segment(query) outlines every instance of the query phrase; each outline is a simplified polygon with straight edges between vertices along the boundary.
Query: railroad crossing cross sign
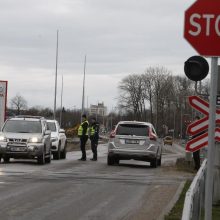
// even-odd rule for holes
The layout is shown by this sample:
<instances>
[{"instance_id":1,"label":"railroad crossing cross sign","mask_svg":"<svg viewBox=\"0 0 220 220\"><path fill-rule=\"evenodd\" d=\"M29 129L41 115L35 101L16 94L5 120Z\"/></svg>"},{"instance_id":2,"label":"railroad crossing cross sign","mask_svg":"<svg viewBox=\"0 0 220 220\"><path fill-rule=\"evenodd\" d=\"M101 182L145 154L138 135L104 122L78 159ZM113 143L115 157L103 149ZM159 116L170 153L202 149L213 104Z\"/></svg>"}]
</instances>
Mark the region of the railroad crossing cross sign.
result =
<instances>
[{"instance_id":1,"label":"railroad crossing cross sign","mask_svg":"<svg viewBox=\"0 0 220 220\"><path fill-rule=\"evenodd\" d=\"M187 133L194 136L195 135L199 135L186 143L186 150L189 151L193 152L198 150L201 148L208 146L208 131L207 133L208 128L209 110L209 103L197 96L190 96L189 98L189 102L192 107L205 115L204 117L190 124L187 128ZM220 128L216 128L215 131L215 140L220 142ZM220 125L220 110L216 110L216 123ZM205 133L200 134L200 133L206 131Z\"/></svg>"}]
</instances>

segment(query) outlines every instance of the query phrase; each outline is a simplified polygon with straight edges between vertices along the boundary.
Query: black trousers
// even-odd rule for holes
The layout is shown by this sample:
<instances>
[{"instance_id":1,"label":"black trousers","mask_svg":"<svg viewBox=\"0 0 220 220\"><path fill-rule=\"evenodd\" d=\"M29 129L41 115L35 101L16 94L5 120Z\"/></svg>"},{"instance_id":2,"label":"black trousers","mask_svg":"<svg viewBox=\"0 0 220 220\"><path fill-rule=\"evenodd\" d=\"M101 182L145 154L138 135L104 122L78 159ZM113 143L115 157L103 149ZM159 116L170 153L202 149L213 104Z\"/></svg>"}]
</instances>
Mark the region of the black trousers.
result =
<instances>
[{"instance_id":1,"label":"black trousers","mask_svg":"<svg viewBox=\"0 0 220 220\"><path fill-rule=\"evenodd\" d=\"M82 136L84 137L80 137L80 147L82 154L82 159L86 159L86 146L85 148L86 144L87 140L88 140L88 136Z\"/></svg>"},{"instance_id":2,"label":"black trousers","mask_svg":"<svg viewBox=\"0 0 220 220\"><path fill-rule=\"evenodd\" d=\"M200 150L193 152L193 156L195 165L195 169L198 170L199 170L200 166Z\"/></svg>"},{"instance_id":3,"label":"black trousers","mask_svg":"<svg viewBox=\"0 0 220 220\"><path fill-rule=\"evenodd\" d=\"M98 141L95 139L90 139L91 141L91 149L93 153L93 159L96 159L97 161L97 151Z\"/></svg>"}]
</instances>

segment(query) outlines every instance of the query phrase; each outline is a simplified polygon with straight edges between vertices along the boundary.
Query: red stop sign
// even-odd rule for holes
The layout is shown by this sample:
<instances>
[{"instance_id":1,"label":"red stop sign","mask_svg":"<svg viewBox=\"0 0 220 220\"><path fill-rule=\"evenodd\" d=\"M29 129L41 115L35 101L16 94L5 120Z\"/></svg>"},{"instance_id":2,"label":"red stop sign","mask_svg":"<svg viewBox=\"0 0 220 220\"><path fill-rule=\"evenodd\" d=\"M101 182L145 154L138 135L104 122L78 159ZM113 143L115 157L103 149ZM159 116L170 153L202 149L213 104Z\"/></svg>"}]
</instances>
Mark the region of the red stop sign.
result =
<instances>
[{"instance_id":1,"label":"red stop sign","mask_svg":"<svg viewBox=\"0 0 220 220\"><path fill-rule=\"evenodd\" d=\"M200 55L207 56L220 56L220 0L197 0L194 4L189 7L185 12L184 36L185 38L193 47Z\"/></svg>"}]
</instances>

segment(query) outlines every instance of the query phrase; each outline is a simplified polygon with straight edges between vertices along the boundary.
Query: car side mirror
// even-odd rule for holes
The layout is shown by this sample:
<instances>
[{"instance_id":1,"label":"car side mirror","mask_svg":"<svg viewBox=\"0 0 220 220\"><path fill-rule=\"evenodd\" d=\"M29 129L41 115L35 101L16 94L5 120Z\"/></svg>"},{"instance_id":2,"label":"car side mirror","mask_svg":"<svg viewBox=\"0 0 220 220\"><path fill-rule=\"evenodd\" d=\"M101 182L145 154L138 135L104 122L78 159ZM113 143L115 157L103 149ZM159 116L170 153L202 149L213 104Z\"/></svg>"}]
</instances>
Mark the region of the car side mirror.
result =
<instances>
[{"instance_id":1,"label":"car side mirror","mask_svg":"<svg viewBox=\"0 0 220 220\"><path fill-rule=\"evenodd\" d=\"M65 133L65 130L64 129L60 129L59 132L60 133Z\"/></svg>"},{"instance_id":2,"label":"car side mirror","mask_svg":"<svg viewBox=\"0 0 220 220\"><path fill-rule=\"evenodd\" d=\"M51 133L51 131L50 130L46 130L44 134L46 135L50 135Z\"/></svg>"}]
</instances>

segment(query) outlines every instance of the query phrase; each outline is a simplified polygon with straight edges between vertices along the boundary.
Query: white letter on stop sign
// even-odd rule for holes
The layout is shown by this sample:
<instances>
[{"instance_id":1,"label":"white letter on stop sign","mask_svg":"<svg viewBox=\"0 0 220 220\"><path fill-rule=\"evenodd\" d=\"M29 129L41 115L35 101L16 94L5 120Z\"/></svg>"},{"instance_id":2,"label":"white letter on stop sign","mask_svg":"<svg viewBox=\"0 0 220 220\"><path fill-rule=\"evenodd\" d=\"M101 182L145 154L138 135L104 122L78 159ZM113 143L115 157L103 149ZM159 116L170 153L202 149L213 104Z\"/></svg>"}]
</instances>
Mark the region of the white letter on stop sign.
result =
<instances>
[{"instance_id":1,"label":"white letter on stop sign","mask_svg":"<svg viewBox=\"0 0 220 220\"><path fill-rule=\"evenodd\" d=\"M213 14L203 14L202 16L199 14L195 13L190 16L190 24L197 29L195 31L191 30L188 31L189 34L193 36L198 36L201 32L202 28L199 22L200 20L200 19L204 18L206 20L205 27L205 34L206 36L210 36L210 32L211 28L213 28L215 29L215 33L219 36L220 36L220 16L219 14L213 22L212 21L215 17L215 15ZM195 20L196 18L197 20L197 21ZM213 23L213 25L210 24Z\"/></svg>"},{"instance_id":2,"label":"white letter on stop sign","mask_svg":"<svg viewBox=\"0 0 220 220\"><path fill-rule=\"evenodd\" d=\"M198 29L196 30L198 31L195 31L189 30L189 34L191 34L193 36L198 36L199 35L201 31L201 27L200 24L193 20L196 18L199 19L202 17L200 15L195 13L196 14L192 14L190 17L190 24Z\"/></svg>"},{"instance_id":3,"label":"white letter on stop sign","mask_svg":"<svg viewBox=\"0 0 220 220\"><path fill-rule=\"evenodd\" d=\"M218 15L218 16L215 23L215 29L218 36L220 36L220 15Z\"/></svg>"},{"instance_id":4,"label":"white letter on stop sign","mask_svg":"<svg viewBox=\"0 0 220 220\"><path fill-rule=\"evenodd\" d=\"M204 14L203 17L204 18L206 19L206 36L209 36L210 34L210 20L215 17L214 16L213 14Z\"/></svg>"}]
</instances>

